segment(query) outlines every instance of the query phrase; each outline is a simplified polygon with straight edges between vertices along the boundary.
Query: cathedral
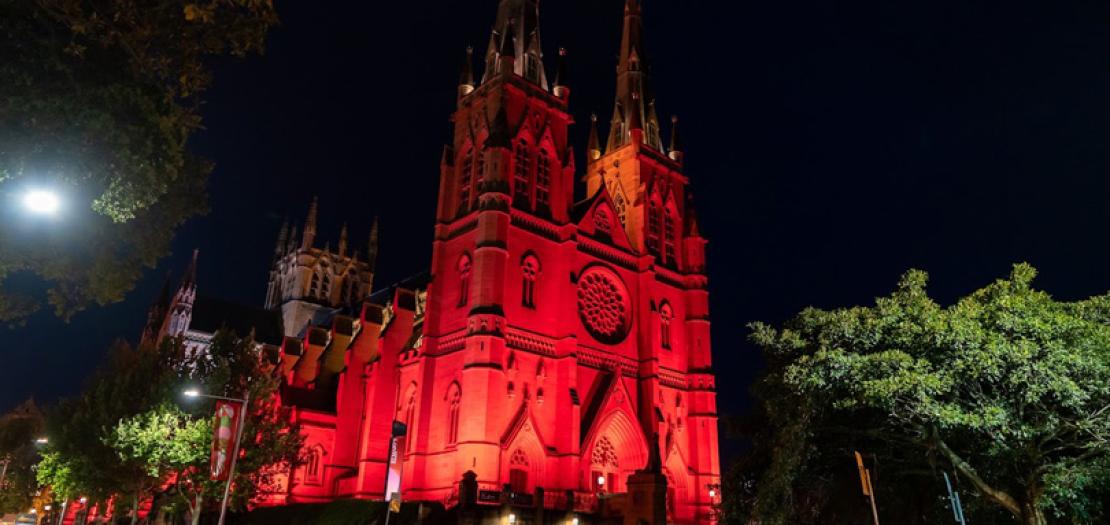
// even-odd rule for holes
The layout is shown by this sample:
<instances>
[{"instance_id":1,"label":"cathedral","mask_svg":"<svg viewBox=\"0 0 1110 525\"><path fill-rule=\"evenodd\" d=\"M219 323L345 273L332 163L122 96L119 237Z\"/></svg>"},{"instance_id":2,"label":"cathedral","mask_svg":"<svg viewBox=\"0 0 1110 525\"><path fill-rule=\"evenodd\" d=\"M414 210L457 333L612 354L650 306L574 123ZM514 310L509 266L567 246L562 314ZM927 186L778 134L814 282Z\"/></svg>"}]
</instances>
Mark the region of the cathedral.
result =
<instances>
[{"instance_id":1,"label":"cathedral","mask_svg":"<svg viewBox=\"0 0 1110 525\"><path fill-rule=\"evenodd\" d=\"M181 337L200 352L220 326L248 330L283 374L282 400L306 436L304 460L262 504L324 502L339 498L384 499L396 421L405 429L396 457L403 500L495 508L516 506L600 517L641 516L630 523L715 523L720 487L715 377L712 371L705 245L691 201L677 119L670 119L666 144L649 77L640 0L625 0L614 106L606 137L593 118L581 175L568 137L570 97L562 49L552 65L541 52L539 0L501 0L487 47L479 58L468 49L458 85L453 137L442 153L432 261L407 281L375 291L373 281L377 247L377 224L362 254L342 230L337 248L317 242L315 201L301 229L283 227L276 246L264 306L254 309L198 297L194 263L176 293L166 292L153 309L145 338ZM578 178L584 180L584 200L575 199Z\"/></svg>"}]
</instances>

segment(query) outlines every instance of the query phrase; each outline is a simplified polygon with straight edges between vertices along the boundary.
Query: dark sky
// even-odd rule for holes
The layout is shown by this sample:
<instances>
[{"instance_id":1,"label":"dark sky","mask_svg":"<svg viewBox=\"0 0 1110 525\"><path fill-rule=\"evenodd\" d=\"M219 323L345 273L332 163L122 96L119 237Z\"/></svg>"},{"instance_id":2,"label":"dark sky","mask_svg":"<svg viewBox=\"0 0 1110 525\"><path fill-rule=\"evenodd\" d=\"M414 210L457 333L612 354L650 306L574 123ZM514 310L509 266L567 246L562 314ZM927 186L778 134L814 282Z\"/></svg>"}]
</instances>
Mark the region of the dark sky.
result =
<instances>
[{"instance_id":1,"label":"dark sky","mask_svg":"<svg viewBox=\"0 0 1110 525\"><path fill-rule=\"evenodd\" d=\"M1110 214L1110 4L1104 1L792 1L646 0L648 50L661 114L679 113L683 121L689 176L709 246L714 347L722 414L742 414L750 402L745 391L758 370L759 358L745 339L749 320L780 322L807 305L827 307L864 303L891 290L900 274L912 266L931 272L933 294L945 303L1007 273L1013 262L1029 261L1041 270L1040 285L1060 298L1080 298L1110 289L1110 250L1106 245ZM439 159L448 131L460 59L467 43L483 50L495 13L496 1L314 2L278 1L282 21L264 57L220 63L205 112L207 130L195 137L194 148L218 164L210 185L212 212L181 229L172 255L122 304L86 311L67 325L44 312L22 328L0 332L8 357L0 371L0 411L31 395L44 402L75 393L115 337L135 339L167 270L180 274L193 247L201 249L200 293L261 305L273 242L283 217L302 218L311 196L320 195L322 239L337 240L340 223L350 221L353 239L364 239L375 214L383 220L378 282L382 286L424 268L429 263ZM576 147L582 168L589 112L611 113L622 0L544 0L542 11L543 42L550 58L559 45L569 49Z\"/></svg>"}]
</instances>

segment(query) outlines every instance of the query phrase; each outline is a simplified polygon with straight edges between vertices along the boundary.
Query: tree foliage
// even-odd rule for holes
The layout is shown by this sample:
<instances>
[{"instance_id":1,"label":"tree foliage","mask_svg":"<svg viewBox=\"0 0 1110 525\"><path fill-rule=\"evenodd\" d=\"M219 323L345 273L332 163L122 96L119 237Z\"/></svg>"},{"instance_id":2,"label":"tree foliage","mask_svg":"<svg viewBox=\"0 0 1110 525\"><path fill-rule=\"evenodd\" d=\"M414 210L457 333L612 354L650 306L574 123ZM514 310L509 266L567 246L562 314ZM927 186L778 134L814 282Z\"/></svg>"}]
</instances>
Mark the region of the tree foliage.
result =
<instances>
[{"instance_id":1,"label":"tree foliage","mask_svg":"<svg viewBox=\"0 0 1110 525\"><path fill-rule=\"evenodd\" d=\"M768 464L745 475L756 480L754 503L745 508L764 523L797 523L798 502L829 483L853 483L851 448L873 453L887 474L879 485L879 498L905 496L917 483L939 496L944 486L935 482L941 468L958 473L965 499L978 523L1018 522L1041 525L1053 520L1068 523L1102 523L1106 516L1101 504L1110 488L1110 295L1072 302L1058 301L1032 286L1035 269L1019 264L1007 279L1001 279L945 308L926 295L926 274L914 270L905 275L893 295L878 299L874 306L832 310L807 309L780 330L756 323L752 338L763 349L770 366L756 390L768 412L770 433L759 444L768 453ZM943 500L935 498L924 507L943 510Z\"/></svg>"},{"instance_id":2,"label":"tree foliage","mask_svg":"<svg viewBox=\"0 0 1110 525\"><path fill-rule=\"evenodd\" d=\"M121 300L146 269L167 252L174 230L184 221L206 209L205 182L212 166L187 150L188 137L201 126L200 97L211 82L210 60L214 57L262 52L267 31L278 21L271 0L209 0L194 2L167 0L0 0L0 109L0 198L6 202L0 217L0 285L14 274L29 271L52 285L46 298L59 314L67 317L91 303L105 304ZM68 203L63 219L48 221L24 217L16 200L28 187L56 187ZM0 286L0 321L16 322L38 308L41 298Z\"/></svg>"},{"instance_id":3,"label":"tree foliage","mask_svg":"<svg viewBox=\"0 0 1110 525\"><path fill-rule=\"evenodd\" d=\"M51 446L39 471L39 481L52 486L62 499L84 495L101 502L113 495L121 496L126 508L135 508L146 498L162 495L165 506L186 512L195 521L222 496L224 483L210 480L208 468L212 435L211 426L212 403L183 403L180 393L187 386L195 386L212 395L237 398L249 393L252 400L243 431L243 452L237 463L231 503L240 508L255 495L275 485L274 476L287 471L297 460L303 440L298 427L290 424L276 397L280 379L259 353L255 343L229 332L218 332L206 352L187 352L180 341L169 341L157 349L145 348L135 351L121 344L106 367L100 371L79 399L65 401L51 419Z\"/></svg>"},{"instance_id":4,"label":"tree foliage","mask_svg":"<svg viewBox=\"0 0 1110 525\"><path fill-rule=\"evenodd\" d=\"M39 452L35 440L43 434L45 422L41 413L32 401L28 401L11 413L0 416L0 473L0 514L20 512L26 511L31 504L37 485L34 474L34 466L39 460Z\"/></svg>"}]
</instances>

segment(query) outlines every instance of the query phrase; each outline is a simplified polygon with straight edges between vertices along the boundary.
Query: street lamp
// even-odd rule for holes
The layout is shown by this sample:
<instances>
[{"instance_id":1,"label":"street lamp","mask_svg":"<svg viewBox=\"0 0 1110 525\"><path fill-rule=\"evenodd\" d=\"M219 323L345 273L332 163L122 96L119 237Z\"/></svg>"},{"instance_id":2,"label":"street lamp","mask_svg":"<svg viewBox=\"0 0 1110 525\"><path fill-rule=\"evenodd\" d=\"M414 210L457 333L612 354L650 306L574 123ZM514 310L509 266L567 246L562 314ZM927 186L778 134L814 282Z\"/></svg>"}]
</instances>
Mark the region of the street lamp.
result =
<instances>
[{"instance_id":1,"label":"street lamp","mask_svg":"<svg viewBox=\"0 0 1110 525\"><path fill-rule=\"evenodd\" d=\"M203 394L197 389L191 388L182 392L184 396L191 398L203 398L240 403L242 407L240 411L239 418L238 427L236 435L235 444L232 450L231 461L226 485L221 504L221 510L218 525L225 525L226 514L231 484L233 479L240 448L246 412L248 408L250 398L249 391L243 399Z\"/></svg>"},{"instance_id":2,"label":"street lamp","mask_svg":"<svg viewBox=\"0 0 1110 525\"><path fill-rule=\"evenodd\" d=\"M49 438L45 437L40 437L35 439L35 444L41 445L45 445L49 443Z\"/></svg>"},{"instance_id":3,"label":"street lamp","mask_svg":"<svg viewBox=\"0 0 1110 525\"><path fill-rule=\"evenodd\" d=\"M60 207L60 198L56 192L39 189L34 189L26 192L23 197L23 204L26 209L31 212L38 215L52 215L56 213Z\"/></svg>"}]
</instances>

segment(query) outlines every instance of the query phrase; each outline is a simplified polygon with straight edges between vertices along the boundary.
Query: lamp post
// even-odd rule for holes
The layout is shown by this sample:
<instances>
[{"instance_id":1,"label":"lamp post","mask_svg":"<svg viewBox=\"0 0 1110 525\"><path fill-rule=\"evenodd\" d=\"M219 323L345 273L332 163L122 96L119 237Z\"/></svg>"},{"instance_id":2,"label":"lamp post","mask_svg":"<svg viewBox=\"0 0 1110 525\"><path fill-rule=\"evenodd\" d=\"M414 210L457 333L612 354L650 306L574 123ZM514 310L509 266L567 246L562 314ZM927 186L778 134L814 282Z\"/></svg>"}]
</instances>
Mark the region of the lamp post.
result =
<instances>
[{"instance_id":1,"label":"lamp post","mask_svg":"<svg viewBox=\"0 0 1110 525\"><path fill-rule=\"evenodd\" d=\"M221 510L218 525L225 525L227 507L230 491L231 484L233 480L243 432L245 423L245 415L248 409L250 398L249 389L243 399L202 394L197 389L190 389L182 393L187 397L194 398L203 398L240 403L242 407L239 415L238 428L236 433L235 444L232 450L231 463L229 468L228 477L221 503Z\"/></svg>"}]
</instances>

